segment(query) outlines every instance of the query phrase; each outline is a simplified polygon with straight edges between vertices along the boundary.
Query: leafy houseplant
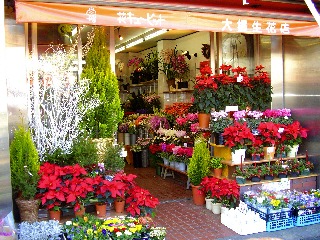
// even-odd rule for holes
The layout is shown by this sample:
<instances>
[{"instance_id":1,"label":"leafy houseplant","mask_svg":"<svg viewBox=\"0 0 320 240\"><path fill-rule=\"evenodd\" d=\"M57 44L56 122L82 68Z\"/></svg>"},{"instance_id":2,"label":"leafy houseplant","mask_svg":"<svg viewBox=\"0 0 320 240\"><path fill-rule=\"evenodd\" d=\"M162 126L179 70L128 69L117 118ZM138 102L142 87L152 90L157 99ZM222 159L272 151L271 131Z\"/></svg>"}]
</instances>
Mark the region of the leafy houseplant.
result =
<instances>
[{"instance_id":1,"label":"leafy houseplant","mask_svg":"<svg viewBox=\"0 0 320 240\"><path fill-rule=\"evenodd\" d=\"M191 156L187 174L190 179L190 183L195 186L199 186L201 182L204 177L207 176L209 170L208 165L211 158L209 149L208 149L206 140L204 138L200 137L195 140L195 145L192 157Z\"/></svg>"},{"instance_id":2,"label":"leafy houseplant","mask_svg":"<svg viewBox=\"0 0 320 240\"><path fill-rule=\"evenodd\" d=\"M40 167L40 163L38 153L34 143L32 139L30 130L21 125L14 132L14 137L10 145L10 155L11 177L13 192L18 195L23 199L33 199L37 192L37 186L39 178L38 173Z\"/></svg>"},{"instance_id":3,"label":"leafy houseplant","mask_svg":"<svg viewBox=\"0 0 320 240\"><path fill-rule=\"evenodd\" d=\"M217 157L211 157L211 158L209 162L209 168L218 169L224 168L223 167L223 165L221 161L225 158Z\"/></svg>"},{"instance_id":4,"label":"leafy houseplant","mask_svg":"<svg viewBox=\"0 0 320 240\"><path fill-rule=\"evenodd\" d=\"M233 124L233 120L232 119L228 117L228 113L223 111L218 111L220 112L213 112L211 113L211 117L210 128L213 133L223 133L225 128L226 128Z\"/></svg>"},{"instance_id":5,"label":"leafy houseplant","mask_svg":"<svg viewBox=\"0 0 320 240\"><path fill-rule=\"evenodd\" d=\"M13 192L16 197L16 202L20 210L20 216L22 221L26 221L33 222L38 220L38 212L39 202L35 198L37 191L37 186L39 178L38 172L40 167L39 155L35 145L32 139L30 130L24 126L20 125L14 132L14 137L10 145L10 157L11 179L12 188Z\"/></svg>"},{"instance_id":6,"label":"leafy houseplant","mask_svg":"<svg viewBox=\"0 0 320 240\"><path fill-rule=\"evenodd\" d=\"M118 145L111 144L113 145L107 146L104 157L104 167L106 171L106 173L114 174L115 173L123 170L125 166L125 161L121 154L121 153L123 149L123 145L121 144L116 144Z\"/></svg>"},{"instance_id":7,"label":"leafy houseplant","mask_svg":"<svg viewBox=\"0 0 320 240\"><path fill-rule=\"evenodd\" d=\"M90 136L94 138L98 138L113 137L114 132L117 130L117 125L121 120L123 116L123 111L121 108L119 93L118 80L114 73L112 72L109 60L110 54L107 46L106 45L107 41L104 27L95 27L93 40L91 48L90 48L86 57L86 64L83 70L81 77L85 79L89 79L89 91L84 97L85 100L94 98L99 102L98 106L90 110L88 110L81 122L82 129L89 132Z\"/></svg>"}]
</instances>

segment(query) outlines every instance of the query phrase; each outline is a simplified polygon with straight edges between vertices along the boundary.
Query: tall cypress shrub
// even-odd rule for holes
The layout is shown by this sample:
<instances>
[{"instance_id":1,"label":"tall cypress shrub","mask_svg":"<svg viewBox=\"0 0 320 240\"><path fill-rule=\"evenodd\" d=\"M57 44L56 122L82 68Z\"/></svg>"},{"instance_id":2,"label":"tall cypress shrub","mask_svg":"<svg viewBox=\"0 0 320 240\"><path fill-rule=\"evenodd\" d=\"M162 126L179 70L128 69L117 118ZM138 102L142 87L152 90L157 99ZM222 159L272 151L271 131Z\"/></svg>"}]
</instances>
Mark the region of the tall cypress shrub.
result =
<instances>
[{"instance_id":1,"label":"tall cypress shrub","mask_svg":"<svg viewBox=\"0 0 320 240\"><path fill-rule=\"evenodd\" d=\"M86 99L95 98L99 100L99 105L93 109L89 110L83 119L81 125L81 127L89 133L92 138L112 137L114 132L117 130L117 126L123 116L119 94L118 81L115 74L112 72L110 64L110 54L107 45L106 31L104 27L95 27L94 32L94 36L91 48L89 50L86 57L86 64L84 67L81 77L83 79L89 79L89 89L88 93L85 97Z\"/></svg>"}]
</instances>

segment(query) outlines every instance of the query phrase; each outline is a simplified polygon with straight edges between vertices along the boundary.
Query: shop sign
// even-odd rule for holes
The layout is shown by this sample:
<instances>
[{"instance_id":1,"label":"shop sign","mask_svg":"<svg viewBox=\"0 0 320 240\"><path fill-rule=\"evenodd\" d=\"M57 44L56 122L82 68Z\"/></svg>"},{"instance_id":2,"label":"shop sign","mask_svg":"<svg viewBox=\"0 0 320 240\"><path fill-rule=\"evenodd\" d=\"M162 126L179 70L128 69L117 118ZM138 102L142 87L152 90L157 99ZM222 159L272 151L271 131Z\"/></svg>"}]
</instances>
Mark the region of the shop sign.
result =
<instances>
[{"instance_id":1,"label":"shop sign","mask_svg":"<svg viewBox=\"0 0 320 240\"><path fill-rule=\"evenodd\" d=\"M235 26L235 24L227 18L225 21L222 21L223 26L221 30L224 32L226 31L229 32L233 32L235 29L233 28L236 27L236 32L247 32L255 34L259 34L263 33L263 30L267 32L269 34L277 34L277 31L284 35L285 34L290 34L290 25L286 23L280 23L280 26L278 30L277 27L277 23L272 21L268 21L262 25L262 23L258 21L253 21L253 22L250 27L251 27L251 31L249 30L248 26L248 21L244 19L239 19L236 24L238 24Z\"/></svg>"},{"instance_id":2,"label":"shop sign","mask_svg":"<svg viewBox=\"0 0 320 240\"><path fill-rule=\"evenodd\" d=\"M135 16L135 14L131 12L119 12L117 13L118 19L118 23L120 24L139 25L144 25L146 24L152 27L160 27L162 26L162 22L165 21L161 14L157 15L153 13L146 13L146 17L139 16Z\"/></svg>"}]
</instances>

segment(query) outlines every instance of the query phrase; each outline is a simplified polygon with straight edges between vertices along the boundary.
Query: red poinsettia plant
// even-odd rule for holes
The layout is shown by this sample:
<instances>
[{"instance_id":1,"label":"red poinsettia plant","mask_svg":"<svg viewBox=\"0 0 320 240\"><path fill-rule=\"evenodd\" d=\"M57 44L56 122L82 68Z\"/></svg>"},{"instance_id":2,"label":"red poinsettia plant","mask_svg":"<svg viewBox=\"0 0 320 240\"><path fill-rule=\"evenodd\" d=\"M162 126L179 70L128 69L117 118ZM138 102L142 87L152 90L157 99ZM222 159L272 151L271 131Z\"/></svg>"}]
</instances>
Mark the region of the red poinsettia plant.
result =
<instances>
[{"instance_id":1,"label":"red poinsettia plant","mask_svg":"<svg viewBox=\"0 0 320 240\"><path fill-rule=\"evenodd\" d=\"M210 177L207 177L203 178L200 184L203 190L206 194L206 196L213 199L213 202L219 202L224 206L229 208L233 208L237 205L236 204L240 197L240 188L236 181L234 180L223 178Z\"/></svg>"},{"instance_id":2,"label":"red poinsettia plant","mask_svg":"<svg viewBox=\"0 0 320 240\"><path fill-rule=\"evenodd\" d=\"M115 199L115 201L124 201L128 195L129 191L136 185L135 181L134 181L137 176L133 174L127 174L122 172L118 172L113 178L109 185L109 190L111 193L111 197Z\"/></svg>"},{"instance_id":3,"label":"red poinsettia plant","mask_svg":"<svg viewBox=\"0 0 320 240\"><path fill-rule=\"evenodd\" d=\"M286 125L282 125L280 126L284 129L281 135L281 142L286 146L294 147L292 146L297 145L298 145L302 143L302 138L307 138L307 129L302 127L299 121L295 121L291 124Z\"/></svg>"},{"instance_id":4,"label":"red poinsettia plant","mask_svg":"<svg viewBox=\"0 0 320 240\"><path fill-rule=\"evenodd\" d=\"M147 216L152 215L155 207L159 204L159 199L151 195L149 191L140 187L136 185L132 188L131 188L129 192L129 196L126 199L126 203L128 206L126 210L128 211L131 216Z\"/></svg>"},{"instance_id":5,"label":"red poinsettia plant","mask_svg":"<svg viewBox=\"0 0 320 240\"><path fill-rule=\"evenodd\" d=\"M247 145L252 143L255 139L253 133L252 135L251 129L247 126L246 122L242 123L238 122L234 122L234 124L224 129L223 136L225 141L225 145L231 148L231 149L234 153L234 150L246 148Z\"/></svg>"},{"instance_id":6,"label":"red poinsettia plant","mask_svg":"<svg viewBox=\"0 0 320 240\"><path fill-rule=\"evenodd\" d=\"M256 137L261 140L264 147L272 147L277 145L281 139L281 135L279 130L280 128L280 124L271 122L261 122L258 126L257 131L258 129L259 135L257 136Z\"/></svg>"},{"instance_id":7,"label":"red poinsettia plant","mask_svg":"<svg viewBox=\"0 0 320 240\"><path fill-rule=\"evenodd\" d=\"M79 209L80 204L83 199L85 199L90 192L93 191L92 184L92 179L83 177L88 173L84 168L77 164L70 166L66 166L62 167L57 165L46 162L40 166L39 174L40 178L38 185L38 191L37 198L41 200L41 204L49 210L60 210L60 208L66 204L76 205L75 210Z\"/></svg>"}]
</instances>

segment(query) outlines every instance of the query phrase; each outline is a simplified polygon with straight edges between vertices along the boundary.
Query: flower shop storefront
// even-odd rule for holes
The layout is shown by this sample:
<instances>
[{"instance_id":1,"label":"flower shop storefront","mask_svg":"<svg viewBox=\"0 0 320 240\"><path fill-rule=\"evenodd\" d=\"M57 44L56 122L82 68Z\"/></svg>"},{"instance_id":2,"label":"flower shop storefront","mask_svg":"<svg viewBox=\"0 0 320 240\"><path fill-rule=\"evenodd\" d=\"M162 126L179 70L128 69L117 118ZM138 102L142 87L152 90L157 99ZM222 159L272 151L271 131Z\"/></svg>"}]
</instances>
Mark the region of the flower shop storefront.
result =
<instances>
[{"instance_id":1,"label":"flower shop storefront","mask_svg":"<svg viewBox=\"0 0 320 240\"><path fill-rule=\"evenodd\" d=\"M224 57L218 54L214 54L215 47L220 51L219 42L222 41L220 32L231 33L255 34L257 38L261 35L272 35L270 38L278 43L282 41L283 35L290 39L295 37L291 36L301 36L320 37L320 30L315 22L305 20L289 20L288 15L283 18L266 18L262 16L258 16L250 17L242 15L240 10L235 14L229 15L209 13L202 13L195 11L174 11L166 9L148 8L148 5L140 4L144 1L129 4L129 1L121 6L117 2L99 5L76 4L72 1L67 4L51 2L47 3L40 1L31 2L22 0L16 2L16 8L17 12L16 19L18 23L61 23L115 26L138 27L150 27L166 29L188 29L198 31L219 32L214 34L210 34L212 37L211 56L216 56L211 58L211 68L218 73L218 68L217 63L222 63ZM279 63L279 58L275 55L282 49L279 47L271 50L271 59L268 68L272 68L272 76L274 76L275 83L283 82L283 68L274 67ZM187 120L181 118L176 122L177 130L179 137L184 137L183 132L186 124L189 132L196 132L196 122L194 114L184 116ZM169 144L165 144L165 148L174 151L177 159L189 159L192 155L192 151L187 142L183 142L187 146L174 146ZM166 88L166 80L163 74L158 74L158 94L162 95ZM154 124L157 128L166 126L165 120L154 119ZM111 61L113 64L115 56L115 48L110 43ZM275 85L274 92L276 94L283 91L284 86ZM283 102L283 98L279 100L275 95L275 107ZM156 151L161 151L165 154L162 143L161 148L154 146ZM169 135L173 133L165 130L160 135ZM33 47L37 44L34 38L34 31L32 37ZM259 56L254 61L265 60L263 56ZM140 145L149 144L146 142L140 142ZM140 119L142 126L145 119ZM227 77L222 79L224 80L231 80ZM223 82L221 77L220 81L223 86ZM110 39L114 38L111 33ZM312 138L316 135L310 134ZM150 136L146 136L147 141ZM239 73L239 79L242 79ZM236 76L232 81L238 78ZM244 78L245 82L248 78ZM241 161L240 165L242 169Z\"/></svg>"}]
</instances>

